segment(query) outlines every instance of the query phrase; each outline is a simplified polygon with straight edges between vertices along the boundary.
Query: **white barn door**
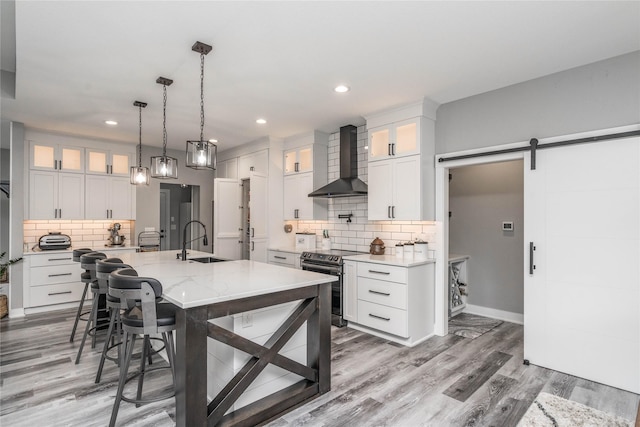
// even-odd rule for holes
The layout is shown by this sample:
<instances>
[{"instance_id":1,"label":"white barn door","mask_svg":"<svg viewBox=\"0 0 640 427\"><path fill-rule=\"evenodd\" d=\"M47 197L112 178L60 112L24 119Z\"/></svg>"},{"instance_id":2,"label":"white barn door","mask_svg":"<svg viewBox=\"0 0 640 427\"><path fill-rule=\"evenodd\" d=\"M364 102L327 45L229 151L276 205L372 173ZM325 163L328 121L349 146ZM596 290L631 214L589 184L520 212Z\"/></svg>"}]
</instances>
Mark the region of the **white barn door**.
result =
<instances>
[{"instance_id":1,"label":"white barn door","mask_svg":"<svg viewBox=\"0 0 640 427\"><path fill-rule=\"evenodd\" d=\"M640 394L640 137L537 150L536 170L530 170L530 157L525 156L525 248L524 357L531 363ZM534 274L529 274L529 241L536 247L533 253Z\"/></svg>"}]
</instances>

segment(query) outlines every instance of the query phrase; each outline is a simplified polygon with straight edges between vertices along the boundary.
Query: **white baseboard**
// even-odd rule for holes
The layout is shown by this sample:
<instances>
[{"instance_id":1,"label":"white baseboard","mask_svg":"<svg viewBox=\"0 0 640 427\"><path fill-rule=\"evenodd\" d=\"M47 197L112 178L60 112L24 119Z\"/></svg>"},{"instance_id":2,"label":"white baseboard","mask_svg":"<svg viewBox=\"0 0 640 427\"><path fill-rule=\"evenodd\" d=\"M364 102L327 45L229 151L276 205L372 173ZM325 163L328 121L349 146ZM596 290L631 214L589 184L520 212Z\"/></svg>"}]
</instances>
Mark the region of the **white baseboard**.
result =
<instances>
[{"instance_id":1,"label":"white baseboard","mask_svg":"<svg viewBox=\"0 0 640 427\"><path fill-rule=\"evenodd\" d=\"M419 339L413 340L410 338L404 338L400 337L390 334L362 325L349 321L347 325L350 328L363 332L409 347L413 347L425 341L435 335L435 333L432 333Z\"/></svg>"},{"instance_id":2,"label":"white baseboard","mask_svg":"<svg viewBox=\"0 0 640 427\"><path fill-rule=\"evenodd\" d=\"M10 309L9 312L9 318L16 318L25 317L25 313L24 308L20 308L16 309Z\"/></svg>"},{"instance_id":3,"label":"white baseboard","mask_svg":"<svg viewBox=\"0 0 640 427\"><path fill-rule=\"evenodd\" d=\"M469 304L468 303L464 312L471 314L479 315L496 319L518 324L523 325L524 323L524 318L523 314L511 312L480 306Z\"/></svg>"}]
</instances>

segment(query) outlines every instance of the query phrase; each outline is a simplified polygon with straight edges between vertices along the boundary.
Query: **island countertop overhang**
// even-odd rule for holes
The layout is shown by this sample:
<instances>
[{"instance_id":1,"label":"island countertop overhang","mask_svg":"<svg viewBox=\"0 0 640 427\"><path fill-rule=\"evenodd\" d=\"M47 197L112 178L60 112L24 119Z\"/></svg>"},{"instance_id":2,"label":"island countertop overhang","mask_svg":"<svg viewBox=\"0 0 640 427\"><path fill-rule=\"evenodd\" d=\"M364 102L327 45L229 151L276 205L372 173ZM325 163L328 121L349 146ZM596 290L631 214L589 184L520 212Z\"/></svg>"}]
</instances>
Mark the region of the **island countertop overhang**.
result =
<instances>
[{"instance_id":1,"label":"island countertop overhang","mask_svg":"<svg viewBox=\"0 0 640 427\"><path fill-rule=\"evenodd\" d=\"M163 284L163 298L183 309L190 308L293 289L335 281L335 276L278 266L254 261L242 260L211 263L201 263L176 259L176 250L170 251L131 253L123 253L116 255L125 263L129 264L138 272L139 276L156 278ZM190 250L189 258L210 256L213 254Z\"/></svg>"}]
</instances>

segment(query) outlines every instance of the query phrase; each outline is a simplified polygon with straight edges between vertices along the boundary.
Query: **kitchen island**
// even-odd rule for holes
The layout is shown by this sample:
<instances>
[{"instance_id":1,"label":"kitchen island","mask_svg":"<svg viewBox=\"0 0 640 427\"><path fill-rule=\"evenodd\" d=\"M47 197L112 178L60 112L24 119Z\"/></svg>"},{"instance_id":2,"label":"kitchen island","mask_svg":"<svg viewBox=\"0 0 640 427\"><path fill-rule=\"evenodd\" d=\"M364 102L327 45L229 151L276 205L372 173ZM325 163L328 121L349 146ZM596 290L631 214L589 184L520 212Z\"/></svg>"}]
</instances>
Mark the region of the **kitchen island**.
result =
<instances>
[{"instance_id":1,"label":"kitchen island","mask_svg":"<svg viewBox=\"0 0 640 427\"><path fill-rule=\"evenodd\" d=\"M158 279L163 284L163 298L179 307L177 317L175 377L176 397L176 426L233 425L254 425L272 418L283 412L330 390L330 282L334 280L332 276L245 260L205 263L176 259L176 251L155 252L118 254L123 261L135 268L139 275ZM263 345L258 344L219 326L210 320L281 304L299 300L298 306ZM207 337L252 355L249 360L217 395L209 403L207 397ZM298 375L302 380L246 406L228 413L234 403L269 363ZM301 364L278 353L306 321L307 363ZM190 251L189 258L210 257L208 253Z\"/></svg>"}]
</instances>

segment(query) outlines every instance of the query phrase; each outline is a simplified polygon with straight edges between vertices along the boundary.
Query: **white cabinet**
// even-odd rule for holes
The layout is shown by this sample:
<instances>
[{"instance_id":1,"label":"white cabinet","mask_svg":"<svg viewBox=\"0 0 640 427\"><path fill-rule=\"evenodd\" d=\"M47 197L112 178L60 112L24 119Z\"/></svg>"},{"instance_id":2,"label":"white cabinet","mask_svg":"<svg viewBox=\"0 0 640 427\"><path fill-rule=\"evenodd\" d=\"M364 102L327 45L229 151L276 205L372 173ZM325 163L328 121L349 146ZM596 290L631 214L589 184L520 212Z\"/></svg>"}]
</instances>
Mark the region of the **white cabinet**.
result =
<instances>
[{"instance_id":1,"label":"white cabinet","mask_svg":"<svg viewBox=\"0 0 640 427\"><path fill-rule=\"evenodd\" d=\"M343 318L348 321L353 322L357 322L358 306L358 298L357 267L357 262L345 259L343 267Z\"/></svg>"},{"instance_id":2,"label":"white cabinet","mask_svg":"<svg viewBox=\"0 0 640 427\"><path fill-rule=\"evenodd\" d=\"M213 250L215 255L225 258L234 260L241 259L242 239L241 232L243 229L241 223L242 214L241 197L241 189L237 179L216 178L214 184L214 245Z\"/></svg>"},{"instance_id":3,"label":"white cabinet","mask_svg":"<svg viewBox=\"0 0 640 427\"><path fill-rule=\"evenodd\" d=\"M283 201L284 220L293 220L297 219L310 220L327 220L328 200L321 198L309 198L308 194L321 187L327 183L328 151L328 135L319 131L315 131L310 133L290 138L285 141L285 148L283 162L284 166Z\"/></svg>"},{"instance_id":4,"label":"white cabinet","mask_svg":"<svg viewBox=\"0 0 640 427\"><path fill-rule=\"evenodd\" d=\"M269 249L267 254L268 260L267 258L267 263L281 266L300 269L300 254L298 253L283 251L279 250Z\"/></svg>"},{"instance_id":5,"label":"white cabinet","mask_svg":"<svg viewBox=\"0 0 640 427\"><path fill-rule=\"evenodd\" d=\"M368 144L369 161L379 160L417 154L421 153L421 118L417 117L407 120L388 124L375 128L369 129L369 146Z\"/></svg>"},{"instance_id":6,"label":"white cabinet","mask_svg":"<svg viewBox=\"0 0 640 427\"><path fill-rule=\"evenodd\" d=\"M249 218L250 242L250 254L249 258L254 261L267 262L268 231L267 233L268 197L267 176L259 173L251 172L250 177Z\"/></svg>"},{"instance_id":7,"label":"white cabinet","mask_svg":"<svg viewBox=\"0 0 640 427\"><path fill-rule=\"evenodd\" d=\"M129 153L110 150L94 149L86 148L86 173L91 174L110 175L128 177L130 173L130 167L132 163L131 154Z\"/></svg>"},{"instance_id":8,"label":"white cabinet","mask_svg":"<svg viewBox=\"0 0 640 427\"><path fill-rule=\"evenodd\" d=\"M52 171L36 170L32 170L29 175L29 219L80 219L84 218L84 174L64 173Z\"/></svg>"},{"instance_id":9,"label":"white cabinet","mask_svg":"<svg viewBox=\"0 0 640 427\"><path fill-rule=\"evenodd\" d=\"M238 158L237 157L218 162L216 168L216 178L224 178L237 179L238 175Z\"/></svg>"},{"instance_id":10,"label":"white cabinet","mask_svg":"<svg viewBox=\"0 0 640 427\"><path fill-rule=\"evenodd\" d=\"M328 203L326 199L308 197L308 194L323 184L317 184L314 180L314 172L308 172L284 176L284 220L300 219L307 220L327 220Z\"/></svg>"},{"instance_id":11,"label":"white cabinet","mask_svg":"<svg viewBox=\"0 0 640 427\"><path fill-rule=\"evenodd\" d=\"M416 220L427 219L426 209L423 203L423 173L420 154L412 156L373 162L369 162L368 179L369 192L368 197L368 220Z\"/></svg>"},{"instance_id":12,"label":"white cabinet","mask_svg":"<svg viewBox=\"0 0 640 427\"><path fill-rule=\"evenodd\" d=\"M38 170L55 171L73 173L84 173L84 148L60 144L53 144L30 141L30 153L29 157L31 170Z\"/></svg>"},{"instance_id":13,"label":"white cabinet","mask_svg":"<svg viewBox=\"0 0 640 427\"><path fill-rule=\"evenodd\" d=\"M73 261L72 252L68 251L63 253L46 253L29 255L24 257L24 304L25 308L39 307L72 302L80 300L85 285L79 281L82 270L79 263Z\"/></svg>"},{"instance_id":14,"label":"white cabinet","mask_svg":"<svg viewBox=\"0 0 640 427\"><path fill-rule=\"evenodd\" d=\"M255 172L261 174L268 175L268 150L264 149L256 152L241 156L238 159L238 178L243 179L250 178L250 173Z\"/></svg>"},{"instance_id":15,"label":"white cabinet","mask_svg":"<svg viewBox=\"0 0 640 427\"><path fill-rule=\"evenodd\" d=\"M135 219L135 212L132 201L134 188L130 183L128 178L112 176L98 175L86 175L85 215L85 219Z\"/></svg>"},{"instance_id":16,"label":"white cabinet","mask_svg":"<svg viewBox=\"0 0 640 427\"><path fill-rule=\"evenodd\" d=\"M312 171L314 167L313 145L312 145L284 151L284 174L286 175L294 173L303 173Z\"/></svg>"},{"instance_id":17,"label":"white cabinet","mask_svg":"<svg viewBox=\"0 0 640 427\"><path fill-rule=\"evenodd\" d=\"M343 299L344 317L349 320L351 326L408 346L413 346L433 335L435 315L434 263L423 263L406 266L372 262L345 260L344 301Z\"/></svg>"}]
</instances>

